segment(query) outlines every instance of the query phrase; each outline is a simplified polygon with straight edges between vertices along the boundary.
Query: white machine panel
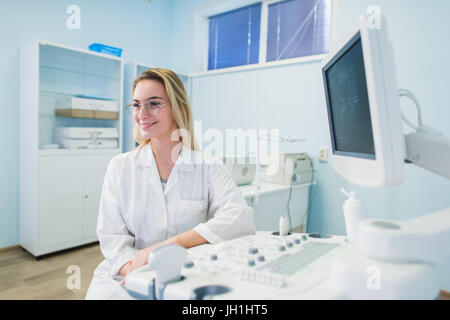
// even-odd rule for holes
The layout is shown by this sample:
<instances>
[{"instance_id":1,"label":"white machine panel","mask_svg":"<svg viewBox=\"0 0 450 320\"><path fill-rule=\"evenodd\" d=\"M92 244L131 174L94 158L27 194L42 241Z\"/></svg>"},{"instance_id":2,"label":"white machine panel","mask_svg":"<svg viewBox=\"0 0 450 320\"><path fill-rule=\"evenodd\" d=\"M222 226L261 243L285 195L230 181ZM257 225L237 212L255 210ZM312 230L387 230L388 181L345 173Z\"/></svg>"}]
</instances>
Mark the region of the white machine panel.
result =
<instances>
[{"instance_id":1,"label":"white machine panel","mask_svg":"<svg viewBox=\"0 0 450 320\"><path fill-rule=\"evenodd\" d=\"M184 265L181 271L182 280L165 286L162 296L165 299L294 299L311 297L310 289L321 283L327 278L330 271L330 260L346 246L344 237L335 236L328 238L314 238L305 234L296 233L281 237L270 232L261 231L251 236L244 237L214 245L203 245L189 249ZM154 275L154 270L145 266L127 276L126 287L129 293L139 298L148 298L152 295L143 294L147 291L144 287L150 283L149 279Z\"/></svg>"},{"instance_id":2,"label":"white machine panel","mask_svg":"<svg viewBox=\"0 0 450 320\"><path fill-rule=\"evenodd\" d=\"M156 270L146 265L129 274L126 279L125 287L130 294L139 299L202 300L260 300L264 299L277 300L300 299L436 299L439 295L439 285L433 265L419 261L405 263L375 260L361 255L354 244L347 242L346 238L341 236L321 237L317 234L290 233L286 236L279 236L271 232L259 231L253 235L239 238L214 245L203 245L186 250L179 246L181 254L178 258L167 252L174 250L159 250L165 254L160 256L157 265L165 266ZM166 266L175 266L176 261L183 261L180 273L168 275ZM167 277L174 280L164 282L158 280L158 273L161 278ZM421 288L421 290L412 290L412 288Z\"/></svg>"}]
</instances>

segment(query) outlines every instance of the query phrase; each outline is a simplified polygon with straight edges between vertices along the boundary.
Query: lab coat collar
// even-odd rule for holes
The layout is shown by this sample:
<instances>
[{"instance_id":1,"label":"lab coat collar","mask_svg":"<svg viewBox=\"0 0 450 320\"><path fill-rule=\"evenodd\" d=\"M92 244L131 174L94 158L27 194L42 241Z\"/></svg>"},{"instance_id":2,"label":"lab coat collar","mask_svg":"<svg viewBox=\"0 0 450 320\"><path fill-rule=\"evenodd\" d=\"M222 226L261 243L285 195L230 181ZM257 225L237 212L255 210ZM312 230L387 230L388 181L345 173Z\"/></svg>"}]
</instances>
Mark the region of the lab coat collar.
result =
<instances>
[{"instance_id":1,"label":"lab coat collar","mask_svg":"<svg viewBox=\"0 0 450 320\"><path fill-rule=\"evenodd\" d=\"M166 186L163 191L161 183L159 179L159 173L155 159L152 150L150 143L138 150L136 156L136 165L152 170L152 176L151 183L156 193L160 198L163 203L165 202L164 197L173 187L176 183L178 179L178 171L193 171L194 167L193 168L194 163L198 158L197 154L192 150L186 146L182 146L182 150L174 166L167 182Z\"/></svg>"},{"instance_id":2,"label":"lab coat collar","mask_svg":"<svg viewBox=\"0 0 450 320\"><path fill-rule=\"evenodd\" d=\"M184 171L193 171L194 167L193 168L194 163L200 158L196 154L196 152L187 147L183 145L180 155L177 160L173 169ZM137 165L145 168L157 167L150 143L149 143L142 148L138 150L135 156L135 160Z\"/></svg>"}]
</instances>

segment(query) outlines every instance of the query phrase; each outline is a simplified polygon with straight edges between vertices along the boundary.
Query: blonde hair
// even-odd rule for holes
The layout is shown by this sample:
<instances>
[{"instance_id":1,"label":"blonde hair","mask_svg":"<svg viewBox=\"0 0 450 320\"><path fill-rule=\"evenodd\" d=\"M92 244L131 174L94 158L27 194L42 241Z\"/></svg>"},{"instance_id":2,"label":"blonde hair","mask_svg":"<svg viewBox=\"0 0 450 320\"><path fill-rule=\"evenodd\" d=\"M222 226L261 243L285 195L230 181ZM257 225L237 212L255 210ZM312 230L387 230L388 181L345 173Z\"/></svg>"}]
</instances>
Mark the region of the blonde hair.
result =
<instances>
[{"instance_id":1,"label":"blonde hair","mask_svg":"<svg viewBox=\"0 0 450 320\"><path fill-rule=\"evenodd\" d=\"M193 125L193 118L189 100L186 91L182 82L176 73L168 69L162 68L153 68L145 71L134 81L133 88L133 95L138 82L145 80L155 80L161 83L164 87L171 105L174 119L180 130L180 135L183 145L193 150L198 150L194 136ZM133 132L133 136L140 148L149 143L151 139L144 138L140 133L139 126L135 124Z\"/></svg>"}]
</instances>

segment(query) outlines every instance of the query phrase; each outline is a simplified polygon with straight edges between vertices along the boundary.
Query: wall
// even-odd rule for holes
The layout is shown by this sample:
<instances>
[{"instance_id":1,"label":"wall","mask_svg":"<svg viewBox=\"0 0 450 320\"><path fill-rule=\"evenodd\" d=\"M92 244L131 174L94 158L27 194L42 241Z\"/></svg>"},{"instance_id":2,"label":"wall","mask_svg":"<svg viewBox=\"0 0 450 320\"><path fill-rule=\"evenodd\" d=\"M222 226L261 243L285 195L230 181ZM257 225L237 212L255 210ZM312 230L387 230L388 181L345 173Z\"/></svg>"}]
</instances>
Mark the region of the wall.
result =
<instances>
[{"instance_id":1,"label":"wall","mask_svg":"<svg viewBox=\"0 0 450 320\"><path fill-rule=\"evenodd\" d=\"M345 231L342 209L342 204L346 197L339 192L341 187L358 191L361 198L365 200L369 208L369 215L374 218L399 220L415 217L450 206L450 181L412 165L407 165L405 182L398 186L374 189L357 187L347 182L335 173L330 163L317 163L318 147L327 146L331 151L320 67L318 61L272 68L195 77L191 82L192 102L195 119L203 121L203 129L216 128L223 130L230 128L279 128L282 135L290 134L307 138L308 143L281 145L283 151L305 151L314 157L319 181L315 193L309 231L344 235ZM399 88L407 88L415 93L422 105L424 122L440 129L450 136L448 99L447 76L450 71L447 54L450 48L450 40L444 30L450 30L450 22L446 16L450 9L450 2L443 0L430 1L414 0L339 0L336 31L338 41L348 33L359 15L370 5L378 5L387 17L389 36L394 45L396 67ZM177 1L174 10L174 43L172 57L175 66L180 67L190 63L192 49L189 43L192 39L193 13L200 8L221 2L215 0ZM401 100L409 119L415 119L414 109L408 100ZM280 204L280 210L285 206Z\"/></svg>"},{"instance_id":2,"label":"wall","mask_svg":"<svg viewBox=\"0 0 450 320\"><path fill-rule=\"evenodd\" d=\"M19 130L27 130L20 127L20 121L18 117L19 81L18 77L19 65L19 48L28 41L36 38L75 47L87 49L90 43L99 42L124 49L123 56L125 62L138 61L170 66L171 61L173 0L153 0L150 5L145 1L95 0L59 1L45 0L39 1L22 0L18 1L0 1L0 28L2 43L0 53L0 90L2 115L0 119L0 186L0 248L18 244L18 210L19 206L18 189L18 142ZM77 4L81 10L81 30L67 30L66 21L69 16L65 11L70 4Z\"/></svg>"}]
</instances>

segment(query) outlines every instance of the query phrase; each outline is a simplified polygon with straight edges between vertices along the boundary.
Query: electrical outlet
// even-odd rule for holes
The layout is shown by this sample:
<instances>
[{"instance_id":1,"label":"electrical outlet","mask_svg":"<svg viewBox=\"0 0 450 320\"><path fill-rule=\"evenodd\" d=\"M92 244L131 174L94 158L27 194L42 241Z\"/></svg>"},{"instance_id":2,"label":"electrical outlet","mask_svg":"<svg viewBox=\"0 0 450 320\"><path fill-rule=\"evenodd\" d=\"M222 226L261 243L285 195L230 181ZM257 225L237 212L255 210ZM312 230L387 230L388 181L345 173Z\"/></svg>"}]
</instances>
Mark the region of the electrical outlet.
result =
<instances>
[{"instance_id":1,"label":"electrical outlet","mask_svg":"<svg viewBox=\"0 0 450 320\"><path fill-rule=\"evenodd\" d=\"M319 161L324 162L328 162L328 149L326 148L321 148L319 151L319 158L318 156Z\"/></svg>"}]
</instances>

